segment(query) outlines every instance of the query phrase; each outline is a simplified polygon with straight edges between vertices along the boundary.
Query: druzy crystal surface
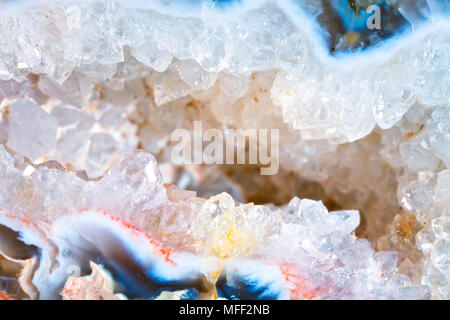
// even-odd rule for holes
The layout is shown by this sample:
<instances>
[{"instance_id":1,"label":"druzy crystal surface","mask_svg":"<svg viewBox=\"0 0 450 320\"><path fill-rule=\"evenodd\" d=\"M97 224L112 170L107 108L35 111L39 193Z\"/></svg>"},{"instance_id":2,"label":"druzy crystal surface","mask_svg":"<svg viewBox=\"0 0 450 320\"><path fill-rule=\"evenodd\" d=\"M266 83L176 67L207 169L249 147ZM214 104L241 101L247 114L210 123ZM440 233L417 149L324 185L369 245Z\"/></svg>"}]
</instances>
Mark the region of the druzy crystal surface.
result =
<instances>
[{"instance_id":1,"label":"druzy crystal surface","mask_svg":"<svg viewBox=\"0 0 450 320\"><path fill-rule=\"evenodd\" d=\"M450 22L448 1L426 0L350 1L357 4L357 11L347 8L347 1L291 1L259 0L235 1L127 1L115 0L0 2L0 299L194 299L450 299ZM279 153L271 155L281 167L276 175L261 176L258 164L174 164L171 158L174 143L170 135L179 128L194 131L194 122L200 120L204 129L279 129ZM381 4L381 30L366 29L367 6ZM237 144L237 151L247 152L246 146Z\"/></svg>"}]
</instances>

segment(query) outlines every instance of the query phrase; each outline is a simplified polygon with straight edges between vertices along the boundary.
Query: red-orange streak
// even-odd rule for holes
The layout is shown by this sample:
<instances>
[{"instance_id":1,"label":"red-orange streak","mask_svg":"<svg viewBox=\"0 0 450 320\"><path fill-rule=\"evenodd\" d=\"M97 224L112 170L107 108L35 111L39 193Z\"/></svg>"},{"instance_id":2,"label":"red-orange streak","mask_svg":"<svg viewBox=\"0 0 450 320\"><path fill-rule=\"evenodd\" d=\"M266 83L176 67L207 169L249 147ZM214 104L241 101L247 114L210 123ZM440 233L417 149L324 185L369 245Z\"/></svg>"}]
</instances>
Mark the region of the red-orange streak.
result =
<instances>
[{"instance_id":1,"label":"red-orange streak","mask_svg":"<svg viewBox=\"0 0 450 320\"><path fill-rule=\"evenodd\" d=\"M116 216L111 213L98 209L97 212L103 215L113 221L120 223L124 227L133 233L139 235L144 236L150 244L154 246L159 253L164 257L164 261L171 264L176 265L176 264L170 257L172 253L172 249L167 249L162 246L162 244L156 241L147 233L143 230L135 226L135 225ZM88 212L93 210L85 209L81 212Z\"/></svg>"},{"instance_id":2,"label":"red-orange streak","mask_svg":"<svg viewBox=\"0 0 450 320\"><path fill-rule=\"evenodd\" d=\"M0 300L12 300L7 294L2 291L0 291Z\"/></svg>"},{"instance_id":3,"label":"red-orange streak","mask_svg":"<svg viewBox=\"0 0 450 320\"><path fill-rule=\"evenodd\" d=\"M47 239L47 238L45 234L39 226L35 223L28 219L13 215L9 211L2 208L0 208L0 211L2 211L6 212L5 215L8 218L20 221L28 227L33 227L39 234L40 232L46 241Z\"/></svg>"},{"instance_id":4,"label":"red-orange streak","mask_svg":"<svg viewBox=\"0 0 450 320\"><path fill-rule=\"evenodd\" d=\"M23 218L16 216L12 214L8 211L2 208L0 208L0 211L6 211L5 216L9 218L18 220L26 225L26 226L30 226L37 227L36 224L25 218Z\"/></svg>"},{"instance_id":5,"label":"red-orange streak","mask_svg":"<svg viewBox=\"0 0 450 320\"><path fill-rule=\"evenodd\" d=\"M290 292L290 298L293 300L310 300L315 298L316 294L307 284L304 278L299 275L296 267L289 265L280 265L279 267L284 277L286 282L292 285L288 288Z\"/></svg>"},{"instance_id":6,"label":"red-orange streak","mask_svg":"<svg viewBox=\"0 0 450 320\"><path fill-rule=\"evenodd\" d=\"M121 223L125 228L136 234L143 235L147 239L149 243L155 247L160 254L164 257L164 261L171 264L176 265L176 264L170 257L173 250L164 248L160 243L156 241L147 233L141 229L133 225L133 224L113 215L113 214L107 212L99 209L97 212L102 214L106 217L108 217L113 221ZM1 211L6 211L5 216L9 218L19 220L27 226L32 226L38 229L36 224L32 222L28 219L19 217L14 215L7 211L2 208L0 208ZM91 209L85 209L81 211L83 212L93 211Z\"/></svg>"}]
</instances>

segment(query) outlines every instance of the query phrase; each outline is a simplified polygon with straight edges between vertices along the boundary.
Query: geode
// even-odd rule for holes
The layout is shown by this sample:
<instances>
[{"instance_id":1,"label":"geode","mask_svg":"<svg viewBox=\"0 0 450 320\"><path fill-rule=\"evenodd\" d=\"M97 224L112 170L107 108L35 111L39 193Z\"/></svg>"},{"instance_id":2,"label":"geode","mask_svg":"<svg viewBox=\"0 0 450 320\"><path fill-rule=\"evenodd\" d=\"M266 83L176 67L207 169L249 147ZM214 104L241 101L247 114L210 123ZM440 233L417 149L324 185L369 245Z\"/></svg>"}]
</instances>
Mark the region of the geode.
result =
<instances>
[{"instance_id":1,"label":"geode","mask_svg":"<svg viewBox=\"0 0 450 320\"><path fill-rule=\"evenodd\" d=\"M0 299L426 299L450 299L450 2L431 0L321 0L166 1L112 0L0 1ZM174 162L174 132L192 133L192 161ZM196 142L198 123L214 140L214 153L205 158L207 141ZM277 133L277 150L273 140L260 139L253 151L248 132ZM233 153L225 162L214 161L232 131ZM269 151L277 172L261 175L266 164L260 157Z\"/></svg>"}]
</instances>

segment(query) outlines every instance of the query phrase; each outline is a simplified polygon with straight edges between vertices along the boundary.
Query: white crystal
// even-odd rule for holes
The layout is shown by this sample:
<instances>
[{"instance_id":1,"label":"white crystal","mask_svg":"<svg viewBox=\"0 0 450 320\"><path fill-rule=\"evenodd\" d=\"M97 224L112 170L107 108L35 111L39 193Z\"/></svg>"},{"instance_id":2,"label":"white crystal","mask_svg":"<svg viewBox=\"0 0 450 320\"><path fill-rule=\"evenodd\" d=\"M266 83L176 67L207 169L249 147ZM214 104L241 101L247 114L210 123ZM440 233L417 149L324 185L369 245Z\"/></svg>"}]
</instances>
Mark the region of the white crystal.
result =
<instances>
[{"instance_id":1,"label":"white crystal","mask_svg":"<svg viewBox=\"0 0 450 320\"><path fill-rule=\"evenodd\" d=\"M195 89L200 90L205 90L212 86L215 82L217 78L217 73L211 72L207 72L200 66L194 61L190 60L180 62L179 70L180 78L188 84Z\"/></svg>"},{"instance_id":2,"label":"white crystal","mask_svg":"<svg viewBox=\"0 0 450 320\"><path fill-rule=\"evenodd\" d=\"M433 171L437 168L439 164L439 160L434 154L433 150L431 150L430 144L425 134L421 134L416 136L401 143L400 142L399 150L402 157L411 172L429 171Z\"/></svg>"},{"instance_id":3,"label":"white crystal","mask_svg":"<svg viewBox=\"0 0 450 320\"><path fill-rule=\"evenodd\" d=\"M437 108L432 114L432 118L428 122L428 129L430 138L430 143L437 155L440 156L447 165L448 167L450 164L450 151L448 147L450 140L450 106L448 105L446 106Z\"/></svg>"},{"instance_id":4,"label":"white crystal","mask_svg":"<svg viewBox=\"0 0 450 320\"><path fill-rule=\"evenodd\" d=\"M320 39L319 26L308 14L325 14L319 1L302 0L300 9L284 1L259 1L222 12L219 4L203 3L194 10L176 10L177 4L140 3L145 7L136 10L134 1L57 1L40 7L34 1L32 8L0 16L0 141L7 147L0 146L0 202L19 212L40 217L43 221L87 207L114 211L123 218L158 235L165 233L184 244L193 236L195 244L188 249L204 255L217 254L223 259L251 254L255 261L260 255L270 261L287 261L297 265L318 290L321 298L333 299L352 298L450 298L448 223L450 184L449 85L449 20L433 14L428 23L418 24L408 12L403 15L414 24L414 30L357 52L330 55ZM275 128L280 130L280 174L266 179L253 176L250 168L195 166L175 167L168 164L171 132L178 128L192 129L193 120L202 120L205 128ZM233 196L221 194L205 201L164 186L155 159L171 167L168 181L207 193L228 188ZM307 194L306 199L293 198L287 207L243 205L234 202L246 196L260 200L260 192L264 201L284 202L294 195ZM156 158L142 151L127 152L139 147L154 153ZM25 157L45 162L40 165L28 161Z\"/></svg>"},{"instance_id":5,"label":"white crystal","mask_svg":"<svg viewBox=\"0 0 450 320\"><path fill-rule=\"evenodd\" d=\"M55 118L42 109L33 101L29 99L23 99L15 102L10 105L10 113L8 117L9 128L7 146L16 152L34 160L50 151L55 149L56 145L56 132L58 124Z\"/></svg>"},{"instance_id":6,"label":"white crystal","mask_svg":"<svg viewBox=\"0 0 450 320\"><path fill-rule=\"evenodd\" d=\"M152 40L148 40L142 42L135 46L131 47L131 51L134 57L139 61L158 72L162 72L166 71L172 60L173 56L166 50L158 48L156 43Z\"/></svg>"}]
</instances>

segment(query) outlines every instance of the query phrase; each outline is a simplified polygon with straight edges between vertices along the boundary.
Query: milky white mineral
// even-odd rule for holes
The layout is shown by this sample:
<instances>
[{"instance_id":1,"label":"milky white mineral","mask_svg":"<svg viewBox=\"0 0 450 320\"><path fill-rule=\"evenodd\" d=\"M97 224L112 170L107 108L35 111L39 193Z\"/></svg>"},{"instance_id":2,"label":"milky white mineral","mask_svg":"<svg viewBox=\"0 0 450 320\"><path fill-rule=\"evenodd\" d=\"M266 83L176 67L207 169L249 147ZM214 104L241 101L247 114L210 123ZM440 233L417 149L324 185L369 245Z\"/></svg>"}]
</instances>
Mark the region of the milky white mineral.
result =
<instances>
[{"instance_id":1,"label":"milky white mineral","mask_svg":"<svg viewBox=\"0 0 450 320\"><path fill-rule=\"evenodd\" d=\"M182 2L178 1L67 0L0 2L0 299L422 299L450 299L450 22L448 1L382 0L381 14L391 22L371 30L366 23L370 1L357 0L359 14L345 6L346 1L285 1L267 0ZM194 122L201 121L203 129L216 129L226 136L230 129L278 129L280 151L270 156L281 165L278 174L259 176L261 164L196 164L174 165L171 156L175 145L171 135L177 128L194 132ZM236 152L249 152L245 145L236 144ZM267 143L258 147L270 149Z\"/></svg>"}]
</instances>

